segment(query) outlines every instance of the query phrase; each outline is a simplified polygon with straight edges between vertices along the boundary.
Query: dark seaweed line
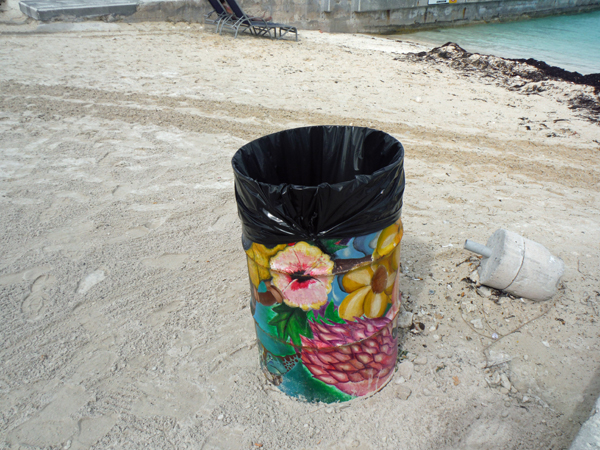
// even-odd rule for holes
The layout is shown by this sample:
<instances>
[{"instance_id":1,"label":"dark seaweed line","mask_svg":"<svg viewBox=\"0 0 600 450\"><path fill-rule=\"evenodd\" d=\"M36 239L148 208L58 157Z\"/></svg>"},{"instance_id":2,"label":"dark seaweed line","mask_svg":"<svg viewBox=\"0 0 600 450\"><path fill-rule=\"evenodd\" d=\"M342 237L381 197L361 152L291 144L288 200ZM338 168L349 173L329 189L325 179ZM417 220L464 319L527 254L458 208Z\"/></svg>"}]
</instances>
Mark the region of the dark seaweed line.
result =
<instances>
[{"instance_id":1,"label":"dark seaweed line","mask_svg":"<svg viewBox=\"0 0 600 450\"><path fill-rule=\"evenodd\" d=\"M571 72L555 66L552 66L543 61L540 61L532 58L526 59L517 59L496 57L508 61L527 64L534 67L540 71L543 76L550 78L574 83L574 84L591 86L595 88L595 92L597 95L600 91L600 73L583 75L578 72ZM452 47L459 52L461 58L468 58L473 55L479 55L485 57L489 57L493 55L484 55L477 53L470 53L454 42L448 42L441 46L434 48L428 52L421 52L414 55L421 57L429 55L437 55L446 59L452 59L453 55L446 51L446 47Z\"/></svg>"}]
</instances>

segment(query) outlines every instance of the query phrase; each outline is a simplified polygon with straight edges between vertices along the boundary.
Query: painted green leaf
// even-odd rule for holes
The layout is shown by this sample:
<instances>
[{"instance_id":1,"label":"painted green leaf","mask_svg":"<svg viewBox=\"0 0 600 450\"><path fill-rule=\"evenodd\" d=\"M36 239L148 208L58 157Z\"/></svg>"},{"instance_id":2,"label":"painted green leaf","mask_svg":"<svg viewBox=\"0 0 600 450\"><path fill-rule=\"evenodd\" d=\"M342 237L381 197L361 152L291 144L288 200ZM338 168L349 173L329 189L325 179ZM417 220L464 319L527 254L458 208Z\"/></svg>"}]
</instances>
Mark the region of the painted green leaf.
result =
<instances>
[{"instance_id":1,"label":"painted green leaf","mask_svg":"<svg viewBox=\"0 0 600 450\"><path fill-rule=\"evenodd\" d=\"M329 302L326 308L323 316L318 315L312 310L307 314L308 320L311 322L322 324L331 325L334 323L343 324L344 320L340 318L337 310L335 307L333 302Z\"/></svg>"},{"instance_id":2,"label":"painted green leaf","mask_svg":"<svg viewBox=\"0 0 600 450\"><path fill-rule=\"evenodd\" d=\"M337 239L324 239L320 241L326 250L328 252L327 253L331 255L340 250L343 249L347 248L349 246L342 244L340 244L341 240Z\"/></svg>"},{"instance_id":3,"label":"painted green leaf","mask_svg":"<svg viewBox=\"0 0 600 450\"><path fill-rule=\"evenodd\" d=\"M269 325L273 325L277 328L278 336L286 342L289 338L296 346L301 346L301 342L300 335L310 338L314 337L308 323L308 316L306 312L299 308L293 308L283 303L272 308L277 315L269 321Z\"/></svg>"},{"instance_id":4,"label":"painted green leaf","mask_svg":"<svg viewBox=\"0 0 600 450\"><path fill-rule=\"evenodd\" d=\"M343 324L344 320L340 318L340 317L337 310L334 305L333 302L329 302L329 303L325 311L325 318L334 323Z\"/></svg>"}]
</instances>

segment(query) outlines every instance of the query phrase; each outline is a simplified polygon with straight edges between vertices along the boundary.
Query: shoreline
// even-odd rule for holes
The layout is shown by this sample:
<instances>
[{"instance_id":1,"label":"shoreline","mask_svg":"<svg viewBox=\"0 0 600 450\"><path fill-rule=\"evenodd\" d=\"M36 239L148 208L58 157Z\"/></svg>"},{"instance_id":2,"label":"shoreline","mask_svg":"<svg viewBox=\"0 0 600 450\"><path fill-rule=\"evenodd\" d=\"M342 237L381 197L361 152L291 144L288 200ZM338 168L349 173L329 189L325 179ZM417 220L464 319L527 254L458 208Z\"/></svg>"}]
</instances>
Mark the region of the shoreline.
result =
<instances>
[{"instance_id":1,"label":"shoreline","mask_svg":"<svg viewBox=\"0 0 600 450\"><path fill-rule=\"evenodd\" d=\"M591 59L577 49L582 47L593 51L592 41L600 37L590 32L595 37L585 36L578 43L574 43L576 25L588 30L595 21L600 21L600 11L586 13L562 16L554 16L516 21L483 23L452 27L444 27L430 31L397 34L391 37L400 39L413 37L417 42L437 47L449 42L453 42L473 53L486 54L513 60L536 60L567 71L589 77L600 73L600 60ZM543 32L564 34L567 44L549 45L550 41L541 41ZM509 37L515 35L522 37L522 40L515 40Z\"/></svg>"}]
</instances>

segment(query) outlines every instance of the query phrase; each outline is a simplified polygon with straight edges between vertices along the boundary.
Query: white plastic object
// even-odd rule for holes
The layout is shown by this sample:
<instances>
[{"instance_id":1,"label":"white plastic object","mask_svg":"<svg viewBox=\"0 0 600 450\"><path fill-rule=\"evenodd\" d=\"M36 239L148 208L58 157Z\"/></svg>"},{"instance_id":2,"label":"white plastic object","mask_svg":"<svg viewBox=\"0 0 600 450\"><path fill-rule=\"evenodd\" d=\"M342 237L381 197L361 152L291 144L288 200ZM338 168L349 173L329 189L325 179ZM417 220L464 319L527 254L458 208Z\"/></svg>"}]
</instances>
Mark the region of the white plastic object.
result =
<instances>
[{"instance_id":1,"label":"white plastic object","mask_svg":"<svg viewBox=\"0 0 600 450\"><path fill-rule=\"evenodd\" d=\"M465 242L464 248L483 256L478 271L480 283L493 288L505 291L513 295L536 301L548 300L556 294L560 280L564 272L564 262L559 258L552 255L546 247L512 232L500 228L489 239L485 246L469 240Z\"/></svg>"}]
</instances>

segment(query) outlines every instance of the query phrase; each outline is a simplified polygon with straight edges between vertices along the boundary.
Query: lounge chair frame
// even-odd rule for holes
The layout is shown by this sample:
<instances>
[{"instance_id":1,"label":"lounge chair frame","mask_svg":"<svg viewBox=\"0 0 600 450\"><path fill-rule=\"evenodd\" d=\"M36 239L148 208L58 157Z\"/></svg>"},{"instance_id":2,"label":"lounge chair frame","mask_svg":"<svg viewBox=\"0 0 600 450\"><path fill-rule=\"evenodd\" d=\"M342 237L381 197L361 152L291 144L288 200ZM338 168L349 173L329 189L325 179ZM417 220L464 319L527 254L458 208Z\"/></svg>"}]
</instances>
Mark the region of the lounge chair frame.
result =
<instances>
[{"instance_id":1,"label":"lounge chair frame","mask_svg":"<svg viewBox=\"0 0 600 450\"><path fill-rule=\"evenodd\" d=\"M219 0L207 0L214 9L204 16L205 23L216 24L215 32L219 32L225 23L230 22L237 20L233 15L227 12ZM215 14L214 18L210 17Z\"/></svg>"},{"instance_id":2,"label":"lounge chair frame","mask_svg":"<svg viewBox=\"0 0 600 450\"><path fill-rule=\"evenodd\" d=\"M221 25L221 33L224 25L235 31L235 37L237 37L241 29L242 33L248 31L252 34L258 36L269 36L270 38L281 39L289 33L294 33L296 42L298 39L297 28L292 26L268 21L261 18L248 16L241 8L236 0L226 0L235 16L233 21L225 23Z\"/></svg>"}]
</instances>

